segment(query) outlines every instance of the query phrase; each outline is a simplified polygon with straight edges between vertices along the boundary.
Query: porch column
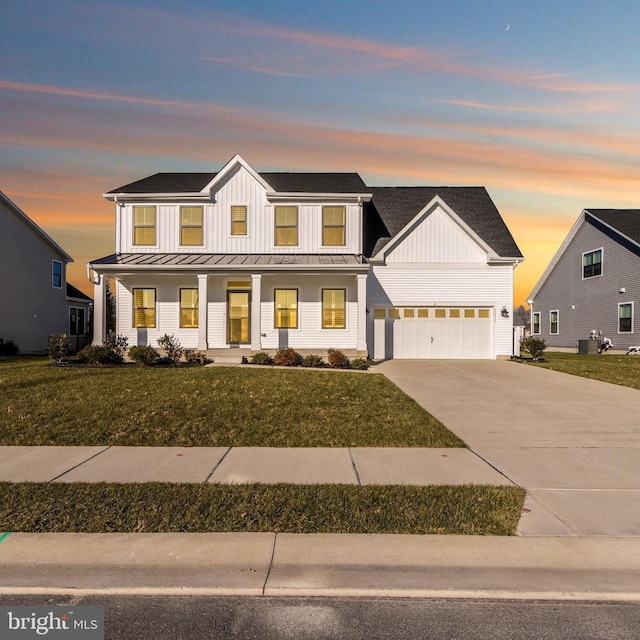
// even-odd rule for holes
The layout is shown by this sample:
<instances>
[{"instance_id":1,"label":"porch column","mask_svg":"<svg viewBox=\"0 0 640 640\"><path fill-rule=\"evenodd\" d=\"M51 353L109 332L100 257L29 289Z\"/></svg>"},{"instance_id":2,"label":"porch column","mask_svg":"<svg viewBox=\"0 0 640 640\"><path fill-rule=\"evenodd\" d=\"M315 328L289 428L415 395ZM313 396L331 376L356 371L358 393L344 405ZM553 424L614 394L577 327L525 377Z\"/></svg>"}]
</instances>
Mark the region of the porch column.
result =
<instances>
[{"instance_id":1,"label":"porch column","mask_svg":"<svg viewBox=\"0 0 640 640\"><path fill-rule=\"evenodd\" d=\"M367 320L366 316L367 308L367 274L359 274L356 276L357 280L357 343L356 347L358 351L367 351Z\"/></svg>"},{"instance_id":2,"label":"porch column","mask_svg":"<svg viewBox=\"0 0 640 640\"><path fill-rule=\"evenodd\" d=\"M95 279L93 279L94 287L93 327L93 345L103 344L106 334L106 293L105 280L103 274L95 274Z\"/></svg>"},{"instance_id":3,"label":"porch column","mask_svg":"<svg viewBox=\"0 0 640 640\"><path fill-rule=\"evenodd\" d=\"M207 339L208 329L208 274L198 274L198 346L198 350L203 351L208 350L208 343Z\"/></svg>"},{"instance_id":4,"label":"porch column","mask_svg":"<svg viewBox=\"0 0 640 640\"><path fill-rule=\"evenodd\" d=\"M261 350L261 274L252 274L251 277L252 286L251 309L251 331L250 335L251 341L251 349L255 351Z\"/></svg>"}]
</instances>

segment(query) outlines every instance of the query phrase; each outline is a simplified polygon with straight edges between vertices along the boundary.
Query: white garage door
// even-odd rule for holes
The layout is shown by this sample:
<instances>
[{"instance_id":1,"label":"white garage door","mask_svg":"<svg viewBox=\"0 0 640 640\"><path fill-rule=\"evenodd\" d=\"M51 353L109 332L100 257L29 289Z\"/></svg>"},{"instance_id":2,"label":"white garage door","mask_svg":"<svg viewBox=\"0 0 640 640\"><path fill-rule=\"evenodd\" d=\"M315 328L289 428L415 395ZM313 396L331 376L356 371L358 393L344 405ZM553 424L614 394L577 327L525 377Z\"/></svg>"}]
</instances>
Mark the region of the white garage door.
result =
<instances>
[{"instance_id":1,"label":"white garage door","mask_svg":"<svg viewBox=\"0 0 640 640\"><path fill-rule=\"evenodd\" d=\"M438 308L403 307L384 310L384 329L381 320L382 310L376 310L375 317L376 328L374 339L382 338L380 330L384 331L385 357L412 359L440 358L457 359L493 359L493 310L489 308L454 307Z\"/></svg>"}]
</instances>

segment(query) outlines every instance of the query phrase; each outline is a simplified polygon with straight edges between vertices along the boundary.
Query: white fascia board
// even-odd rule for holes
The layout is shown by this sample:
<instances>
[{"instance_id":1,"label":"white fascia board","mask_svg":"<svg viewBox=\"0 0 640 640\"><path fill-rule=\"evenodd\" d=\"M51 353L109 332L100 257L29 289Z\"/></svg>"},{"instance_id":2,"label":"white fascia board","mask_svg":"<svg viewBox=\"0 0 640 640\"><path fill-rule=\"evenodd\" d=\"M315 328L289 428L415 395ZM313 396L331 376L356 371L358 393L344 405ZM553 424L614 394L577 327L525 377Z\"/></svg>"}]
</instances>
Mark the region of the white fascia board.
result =
<instances>
[{"instance_id":1,"label":"white fascia board","mask_svg":"<svg viewBox=\"0 0 640 640\"><path fill-rule=\"evenodd\" d=\"M188 200L203 201L207 201L208 197L200 193L189 192L187 193L165 193L109 193L103 194L103 198L117 203L122 202L147 201L183 201Z\"/></svg>"},{"instance_id":2,"label":"white fascia board","mask_svg":"<svg viewBox=\"0 0 640 640\"><path fill-rule=\"evenodd\" d=\"M96 265L89 263L89 267L97 273L117 273L121 275L132 275L147 272L167 275L178 272L218 273L223 272L233 273L238 271L259 273L269 271L288 272L295 272L302 271L319 273L341 271L355 273L366 273L369 269L369 264L351 265L333 265L329 264L317 265L239 265L226 264L222 265L199 265L195 264L183 265L124 265L120 264Z\"/></svg>"},{"instance_id":3,"label":"white fascia board","mask_svg":"<svg viewBox=\"0 0 640 640\"><path fill-rule=\"evenodd\" d=\"M372 198L374 194L368 193L355 194L353 193L320 193L298 192L280 192L268 191L266 195L268 202L285 201L329 201L352 202L369 202Z\"/></svg>"},{"instance_id":4,"label":"white fascia board","mask_svg":"<svg viewBox=\"0 0 640 640\"><path fill-rule=\"evenodd\" d=\"M527 296L527 300L535 300L535 297L542 287L571 242L584 222L587 210L583 210L547 267L533 289L531 293Z\"/></svg>"},{"instance_id":5,"label":"white fascia board","mask_svg":"<svg viewBox=\"0 0 640 640\"><path fill-rule=\"evenodd\" d=\"M236 167L241 166L267 191L273 191L273 188L264 180L260 174L256 171L238 154L236 154L214 177L201 191L201 195L207 195L213 192L217 184L224 180Z\"/></svg>"},{"instance_id":6,"label":"white fascia board","mask_svg":"<svg viewBox=\"0 0 640 640\"><path fill-rule=\"evenodd\" d=\"M450 217L487 255L487 261L491 262L502 258L465 222L438 196L436 195L426 206L415 215L413 219L374 256L370 260L380 261L384 261L387 254L397 246L426 216L438 206L442 208Z\"/></svg>"}]
</instances>

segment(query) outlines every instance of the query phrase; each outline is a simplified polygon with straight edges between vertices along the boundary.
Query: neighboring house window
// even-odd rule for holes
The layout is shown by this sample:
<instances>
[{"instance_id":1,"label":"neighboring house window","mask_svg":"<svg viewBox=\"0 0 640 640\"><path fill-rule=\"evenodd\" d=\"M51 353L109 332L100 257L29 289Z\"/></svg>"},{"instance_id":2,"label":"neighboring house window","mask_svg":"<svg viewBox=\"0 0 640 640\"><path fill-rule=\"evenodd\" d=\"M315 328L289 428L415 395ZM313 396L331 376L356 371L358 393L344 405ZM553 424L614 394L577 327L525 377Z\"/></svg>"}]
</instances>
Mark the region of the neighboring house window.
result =
<instances>
[{"instance_id":1,"label":"neighboring house window","mask_svg":"<svg viewBox=\"0 0 640 640\"><path fill-rule=\"evenodd\" d=\"M183 246L203 246L203 206L182 206L180 210L181 227L180 228L180 244Z\"/></svg>"},{"instance_id":2,"label":"neighboring house window","mask_svg":"<svg viewBox=\"0 0 640 640\"><path fill-rule=\"evenodd\" d=\"M57 288L62 288L63 280L63 271L62 262L53 260L52 265L52 287Z\"/></svg>"},{"instance_id":3,"label":"neighboring house window","mask_svg":"<svg viewBox=\"0 0 640 640\"><path fill-rule=\"evenodd\" d=\"M298 208L295 206L275 206L275 246L297 246L298 242Z\"/></svg>"},{"instance_id":4,"label":"neighboring house window","mask_svg":"<svg viewBox=\"0 0 640 640\"><path fill-rule=\"evenodd\" d=\"M539 312L534 312L533 315L533 324L532 331L534 335L539 335L541 332L541 313Z\"/></svg>"},{"instance_id":5,"label":"neighboring house window","mask_svg":"<svg viewBox=\"0 0 640 640\"><path fill-rule=\"evenodd\" d=\"M134 227L133 234L133 245L150 245L152 246L156 244L156 208L153 206L133 206Z\"/></svg>"},{"instance_id":6,"label":"neighboring house window","mask_svg":"<svg viewBox=\"0 0 640 640\"><path fill-rule=\"evenodd\" d=\"M274 296L275 307L274 328L298 328L298 293L297 289L276 289Z\"/></svg>"},{"instance_id":7,"label":"neighboring house window","mask_svg":"<svg viewBox=\"0 0 640 640\"><path fill-rule=\"evenodd\" d=\"M556 310L550 312L550 334L559 334L559 312Z\"/></svg>"},{"instance_id":8,"label":"neighboring house window","mask_svg":"<svg viewBox=\"0 0 640 640\"><path fill-rule=\"evenodd\" d=\"M242 236L247 235L247 206L231 206L231 235L236 236Z\"/></svg>"},{"instance_id":9,"label":"neighboring house window","mask_svg":"<svg viewBox=\"0 0 640 640\"><path fill-rule=\"evenodd\" d=\"M85 310L84 308L70 307L69 328L69 336L84 336L86 332Z\"/></svg>"},{"instance_id":10,"label":"neighboring house window","mask_svg":"<svg viewBox=\"0 0 640 640\"><path fill-rule=\"evenodd\" d=\"M588 252L583 254L583 279L601 275L602 273L602 248L594 251Z\"/></svg>"},{"instance_id":11,"label":"neighboring house window","mask_svg":"<svg viewBox=\"0 0 640 640\"><path fill-rule=\"evenodd\" d=\"M633 332L633 303L629 302L630 303L622 303L618 305L619 314L618 312L619 319L618 323L619 323L618 329L619 333Z\"/></svg>"},{"instance_id":12,"label":"neighboring house window","mask_svg":"<svg viewBox=\"0 0 640 640\"><path fill-rule=\"evenodd\" d=\"M198 328L198 289L180 289L180 328Z\"/></svg>"},{"instance_id":13,"label":"neighboring house window","mask_svg":"<svg viewBox=\"0 0 640 640\"><path fill-rule=\"evenodd\" d=\"M344 206L324 206L322 210L323 221L322 242L323 246L344 246L346 237L345 226L346 228L346 215Z\"/></svg>"},{"instance_id":14,"label":"neighboring house window","mask_svg":"<svg viewBox=\"0 0 640 640\"><path fill-rule=\"evenodd\" d=\"M333 328L337 328L341 329L345 328L346 289L322 289L322 329Z\"/></svg>"},{"instance_id":15,"label":"neighboring house window","mask_svg":"<svg viewBox=\"0 0 640 640\"><path fill-rule=\"evenodd\" d=\"M133 324L134 328L152 328L156 326L156 289L140 289L133 289L134 308L133 311Z\"/></svg>"}]
</instances>

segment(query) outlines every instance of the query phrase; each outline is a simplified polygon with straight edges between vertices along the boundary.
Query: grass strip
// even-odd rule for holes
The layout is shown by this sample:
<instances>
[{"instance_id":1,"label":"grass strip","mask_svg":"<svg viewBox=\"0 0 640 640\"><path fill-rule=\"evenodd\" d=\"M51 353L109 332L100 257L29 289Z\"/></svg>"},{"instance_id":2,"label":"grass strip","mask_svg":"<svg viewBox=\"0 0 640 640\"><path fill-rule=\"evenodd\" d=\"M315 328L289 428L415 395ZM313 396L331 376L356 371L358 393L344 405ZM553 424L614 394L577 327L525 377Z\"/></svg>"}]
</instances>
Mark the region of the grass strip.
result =
<instances>
[{"instance_id":1,"label":"grass strip","mask_svg":"<svg viewBox=\"0 0 640 640\"><path fill-rule=\"evenodd\" d=\"M48 361L16 358L0 360L0 445L242 446L263 447L342 447L357 446L462 447L464 443L384 376L364 373L282 369L228 368L170 368L130 366L115 368L66 368L48 366Z\"/></svg>"},{"instance_id":2,"label":"grass strip","mask_svg":"<svg viewBox=\"0 0 640 640\"><path fill-rule=\"evenodd\" d=\"M438 486L386 486L259 484L235 485L209 485L157 483L120 484L96 483L0 483L0 531L27 532L270 532L307 533L370 533L514 535L526 493L521 488L482 485Z\"/></svg>"},{"instance_id":3,"label":"grass strip","mask_svg":"<svg viewBox=\"0 0 640 640\"><path fill-rule=\"evenodd\" d=\"M528 359L521 361L530 365L619 385L629 387L640 390L640 360L639 356L582 354L559 352L545 352L543 361L535 361Z\"/></svg>"}]
</instances>

